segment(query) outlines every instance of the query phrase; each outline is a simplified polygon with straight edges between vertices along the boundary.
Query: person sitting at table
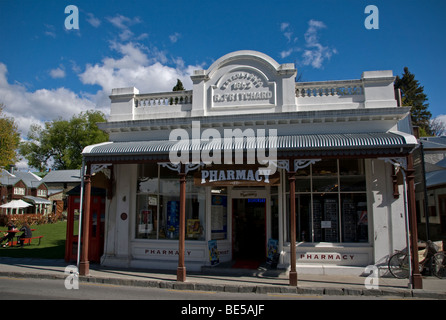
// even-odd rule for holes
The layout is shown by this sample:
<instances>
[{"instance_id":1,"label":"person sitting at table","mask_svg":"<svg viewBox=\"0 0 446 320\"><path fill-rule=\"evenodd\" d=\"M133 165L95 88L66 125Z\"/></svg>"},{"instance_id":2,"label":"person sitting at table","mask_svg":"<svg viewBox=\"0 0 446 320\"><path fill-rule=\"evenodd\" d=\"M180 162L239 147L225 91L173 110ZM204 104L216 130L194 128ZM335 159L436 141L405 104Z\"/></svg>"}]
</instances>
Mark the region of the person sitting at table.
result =
<instances>
[{"instance_id":1,"label":"person sitting at table","mask_svg":"<svg viewBox=\"0 0 446 320\"><path fill-rule=\"evenodd\" d=\"M11 232L13 231L17 228L16 227L13 223L13 222L10 221L7 223L8 231L5 235L0 241L0 246L2 242L6 240L8 242L2 247L6 247L6 244L10 243L10 245L11 245L16 232Z\"/></svg>"},{"instance_id":2,"label":"person sitting at table","mask_svg":"<svg viewBox=\"0 0 446 320\"><path fill-rule=\"evenodd\" d=\"M19 237L18 242L21 247L23 247L24 243L24 239L27 238L31 238L32 236L32 232L27 223L24 223L20 231L23 232Z\"/></svg>"}]
</instances>

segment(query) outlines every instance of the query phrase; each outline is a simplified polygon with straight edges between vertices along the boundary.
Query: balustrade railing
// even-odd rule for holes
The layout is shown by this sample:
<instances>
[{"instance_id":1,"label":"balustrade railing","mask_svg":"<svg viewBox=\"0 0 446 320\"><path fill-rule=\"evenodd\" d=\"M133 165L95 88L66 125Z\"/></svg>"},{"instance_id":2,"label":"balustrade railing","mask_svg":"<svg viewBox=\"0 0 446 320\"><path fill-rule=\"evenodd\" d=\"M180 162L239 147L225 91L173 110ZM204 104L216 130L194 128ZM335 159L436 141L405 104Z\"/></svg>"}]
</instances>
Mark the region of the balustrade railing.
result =
<instances>
[{"instance_id":1,"label":"balustrade railing","mask_svg":"<svg viewBox=\"0 0 446 320\"><path fill-rule=\"evenodd\" d=\"M143 94L139 94L135 96L135 103L136 107L157 107L162 106L177 105L192 104L192 94L193 96L192 89L188 91L177 91L161 93Z\"/></svg>"},{"instance_id":2,"label":"balustrade railing","mask_svg":"<svg viewBox=\"0 0 446 320\"><path fill-rule=\"evenodd\" d=\"M364 92L362 82L359 80L351 80L349 81L334 81L314 82L296 83L295 88L296 97L298 98L309 97L342 96L363 95Z\"/></svg>"}]
</instances>

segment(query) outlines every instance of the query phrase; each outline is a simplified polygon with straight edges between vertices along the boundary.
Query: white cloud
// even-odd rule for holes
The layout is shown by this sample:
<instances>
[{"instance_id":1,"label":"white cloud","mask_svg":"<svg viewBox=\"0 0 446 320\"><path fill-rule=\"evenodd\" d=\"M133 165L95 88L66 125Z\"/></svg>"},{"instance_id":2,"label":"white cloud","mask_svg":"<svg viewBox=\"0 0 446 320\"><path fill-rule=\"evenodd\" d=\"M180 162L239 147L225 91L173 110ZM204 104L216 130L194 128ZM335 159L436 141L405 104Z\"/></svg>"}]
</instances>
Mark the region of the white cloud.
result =
<instances>
[{"instance_id":1,"label":"white cloud","mask_svg":"<svg viewBox=\"0 0 446 320\"><path fill-rule=\"evenodd\" d=\"M290 25L288 22L283 22L282 24L281 22L281 27L280 27L282 32L286 30Z\"/></svg>"},{"instance_id":2,"label":"white cloud","mask_svg":"<svg viewBox=\"0 0 446 320\"><path fill-rule=\"evenodd\" d=\"M92 93L75 92L67 88L62 87L50 89L44 88L32 90L24 85L8 79L7 66L0 62L0 102L5 103L4 114L15 119L23 139L25 139L32 124L43 125L45 121L49 121L59 118L67 119L83 111L95 109L103 112L107 115L110 109L110 103L109 96L113 88L135 86L143 93L171 91L178 78L182 81L186 89L192 89L192 82L190 77L196 69L202 69L204 65L187 65L181 57L171 57L167 52L154 47L148 48L135 40L147 38L148 34L142 34L138 37L133 37L131 41L123 41L129 34L134 35L129 26L142 22L137 18L132 19L118 15L107 20L122 31L121 36L117 39L110 41L110 49L113 51L99 62L90 63L83 66L79 65L73 60L69 60L70 67L78 76L80 81L86 86L86 92L89 85L98 85L100 89ZM47 73L53 78L62 78L66 76L65 65L60 65ZM52 30L49 25L47 30Z\"/></svg>"},{"instance_id":3,"label":"white cloud","mask_svg":"<svg viewBox=\"0 0 446 320\"><path fill-rule=\"evenodd\" d=\"M436 118L435 116L435 120L438 120L443 123L446 128L446 115L442 115L444 114L440 115L439 114ZM442 134L445 135L446 135L446 131L445 133Z\"/></svg>"},{"instance_id":4,"label":"white cloud","mask_svg":"<svg viewBox=\"0 0 446 320\"><path fill-rule=\"evenodd\" d=\"M295 52L302 52L300 61L304 66L310 65L317 69L323 68L323 63L331 58L333 54L337 54L337 50L321 44L319 38L319 31L326 28L326 25L321 21L313 20L313 19L308 22L308 27L304 35L305 43L303 47L295 46L290 47L287 49L280 52L279 55L283 58L288 57ZM288 43L295 43L299 40L297 37L293 37L293 32L289 23L283 22L280 27L281 32L288 41Z\"/></svg>"},{"instance_id":5,"label":"white cloud","mask_svg":"<svg viewBox=\"0 0 446 320\"><path fill-rule=\"evenodd\" d=\"M287 50L285 50L281 52L280 53L281 58L285 58L291 55L296 49L295 48L291 48Z\"/></svg>"},{"instance_id":6,"label":"white cloud","mask_svg":"<svg viewBox=\"0 0 446 320\"><path fill-rule=\"evenodd\" d=\"M45 24L45 29L44 34L47 36L54 38L56 38L56 36L55 27L53 25Z\"/></svg>"},{"instance_id":7,"label":"white cloud","mask_svg":"<svg viewBox=\"0 0 446 320\"><path fill-rule=\"evenodd\" d=\"M107 19L110 23L116 27L121 30L119 37L121 41L127 41L133 38L134 34L130 29L131 26L141 23L141 19L138 17L130 18L119 14L113 17L108 17ZM140 35L138 38L141 37ZM147 34L142 34L145 35Z\"/></svg>"},{"instance_id":8,"label":"white cloud","mask_svg":"<svg viewBox=\"0 0 446 320\"><path fill-rule=\"evenodd\" d=\"M91 13L87 13L87 19L86 19L89 24L96 28L98 28L100 26L101 22L101 20L97 18Z\"/></svg>"},{"instance_id":9,"label":"white cloud","mask_svg":"<svg viewBox=\"0 0 446 320\"><path fill-rule=\"evenodd\" d=\"M97 102L99 106L105 106L109 109L109 101L108 96L113 88L134 86L142 93L171 91L178 78L182 81L186 89L192 89L192 83L190 76L194 70L202 68L199 66L187 66L181 57L168 59L165 53L155 48L150 50L141 44L130 42L125 44L112 42L111 48L119 53L120 57L116 58L109 57L105 58L99 63L87 65L84 72L78 75L83 84L98 85L102 88L93 99ZM166 65L171 62L173 66Z\"/></svg>"},{"instance_id":10,"label":"white cloud","mask_svg":"<svg viewBox=\"0 0 446 320\"><path fill-rule=\"evenodd\" d=\"M58 78L65 78L66 74L65 75L65 71L63 67L58 67L60 68L53 69L49 72L51 77L55 79Z\"/></svg>"},{"instance_id":11,"label":"white cloud","mask_svg":"<svg viewBox=\"0 0 446 320\"><path fill-rule=\"evenodd\" d=\"M68 60L69 68L78 75L80 81L86 86L85 90L89 90L89 85L96 85L100 87L95 93L75 92L70 89L62 87L50 89L44 88L33 90L24 85L8 79L7 66L0 61L0 102L5 103L4 112L6 116L14 118L23 139L26 139L30 127L34 124L43 126L45 122L59 118L68 119L81 112L94 109L108 115L110 108L109 96L113 88L134 86L144 93L171 91L179 78L186 89L192 89L192 82L190 77L196 69L204 69L204 65L189 65L180 57L171 57L169 53L154 46L148 47L137 41L148 38L147 32L135 37L130 27L141 22L139 18L129 18L121 15L117 15L106 19L114 26L119 29L118 37L110 41L111 53L107 54L101 61L80 65L73 60ZM61 78L66 77L66 67L62 64L57 67L47 71L52 78ZM87 15L87 21L94 27L99 26L100 21L92 15ZM48 36L55 37L55 33L51 34L53 26L47 25L46 30ZM171 36L170 41L176 41L181 36L178 32Z\"/></svg>"},{"instance_id":12,"label":"white cloud","mask_svg":"<svg viewBox=\"0 0 446 320\"><path fill-rule=\"evenodd\" d=\"M10 84L7 78L7 68L5 64L0 63L0 102L5 104L4 112L6 116L14 118L22 137L26 137L29 129L32 124L42 125L46 121L57 119L59 117L66 119L80 112L96 108L94 103L89 99L63 87L55 89L41 89L34 91L30 91L24 86L20 84Z\"/></svg>"},{"instance_id":13,"label":"white cloud","mask_svg":"<svg viewBox=\"0 0 446 320\"><path fill-rule=\"evenodd\" d=\"M282 22L280 28L285 38L287 38L288 42L297 42L298 38L297 37L293 37L294 32L291 29L290 23L286 22Z\"/></svg>"},{"instance_id":14,"label":"white cloud","mask_svg":"<svg viewBox=\"0 0 446 320\"><path fill-rule=\"evenodd\" d=\"M175 32L175 33L169 36L169 38L172 43L176 43L179 39L181 36L181 34L177 32Z\"/></svg>"},{"instance_id":15,"label":"white cloud","mask_svg":"<svg viewBox=\"0 0 446 320\"><path fill-rule=\"evenodd\" d=\"M302 56L304 65L311 65L315 68L320 69L322 65L325 60L329 60L333 54L337 53L336 49L332 49L327 46L323 46L319 41L318 32L321 29L327 28L323 22L314 20L310 20L308 24L309 26L305 34L305 42L308 49L304 51Z\"/></svg>"}]
</instances>

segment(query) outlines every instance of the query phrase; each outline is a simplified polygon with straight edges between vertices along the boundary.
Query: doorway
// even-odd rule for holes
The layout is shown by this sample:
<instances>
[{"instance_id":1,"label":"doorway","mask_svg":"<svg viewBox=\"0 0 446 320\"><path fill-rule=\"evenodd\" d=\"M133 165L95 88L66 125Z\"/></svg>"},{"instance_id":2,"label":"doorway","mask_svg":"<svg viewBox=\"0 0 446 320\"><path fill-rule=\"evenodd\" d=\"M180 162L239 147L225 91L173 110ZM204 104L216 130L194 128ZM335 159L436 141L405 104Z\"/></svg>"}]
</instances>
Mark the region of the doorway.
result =
<instances>
[{"instance_id":1,"label":"doorway","mask_svg":"<svg viewBox=\"0 0 446 320\"><path fill-rule=\"evenodd\" d=\"M105 189L97 188L93 187L91 191L89 235L88 261L99 263L104 250L105 217L105 203L106 199L105 194ZM67 193L68 197L67 225L66 234L65 261L75 261L77 258L79 238L78 234L79 226L80 198L80 186L77 186Z\"/></svg>"},{"instance_id":2,"label":"doorway","mask_svg":"<svg viewBox=\"0 0 446 320\"><path fill-rule=\"evenodd\" d=\"M266 258L266 198L247 198L245 199L233 198L232 203L232 215L233 227L232 231L233 245L233 260L245 263L251 262L258 263L263 262Z\"/></svg>"}]
</instances>

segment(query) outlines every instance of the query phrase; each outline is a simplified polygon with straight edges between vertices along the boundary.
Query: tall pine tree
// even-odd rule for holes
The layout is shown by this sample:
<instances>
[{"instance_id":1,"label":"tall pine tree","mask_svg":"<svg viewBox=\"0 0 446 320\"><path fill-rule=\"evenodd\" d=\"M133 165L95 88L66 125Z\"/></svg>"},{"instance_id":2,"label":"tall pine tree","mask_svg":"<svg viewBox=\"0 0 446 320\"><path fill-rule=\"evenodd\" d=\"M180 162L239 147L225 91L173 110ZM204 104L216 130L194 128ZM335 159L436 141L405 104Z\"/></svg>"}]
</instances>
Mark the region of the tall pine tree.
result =
<instances>
[{"instance_id":1,"label":"tall pine tree","mask_svg":"<svg viewBox=\"0 0 446 320\"><path fill-rule=\"evenodd\" d=\"M401 89L402 105L411 107L411 113L412 125L420 127L422 135L431 135L430 125L431 113L428 109L429 105L426 101L428 100L427 96L424 92L424 87L419 84L418 80L416 80L414 75L409 71L408 67L405 67L402 77L397 76L395 82L395 88Z\"/></svg>"}]
</instances>

